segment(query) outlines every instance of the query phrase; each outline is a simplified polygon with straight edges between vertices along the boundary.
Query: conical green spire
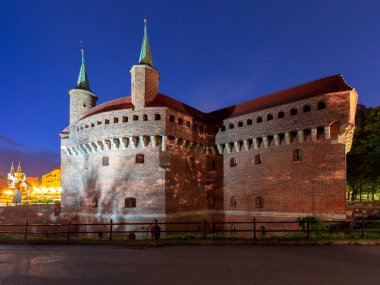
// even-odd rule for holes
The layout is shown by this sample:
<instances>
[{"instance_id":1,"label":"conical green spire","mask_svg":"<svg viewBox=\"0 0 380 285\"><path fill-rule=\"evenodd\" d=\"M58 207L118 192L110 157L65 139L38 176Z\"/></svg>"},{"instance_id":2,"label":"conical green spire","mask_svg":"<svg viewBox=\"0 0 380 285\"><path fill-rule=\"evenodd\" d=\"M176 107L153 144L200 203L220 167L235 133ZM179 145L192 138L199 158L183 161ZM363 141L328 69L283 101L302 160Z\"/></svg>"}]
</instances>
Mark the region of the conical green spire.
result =
<instances>
[{"instance_id":1,"label":"conical green spire","mask_svg":"<svg viewBox=\"0 0 380 285\"><path fill-rule=\"evenodd\" d=\"M140 53L139 64L146 64L153 67L152 59L151 55L150 48L147 31L147 20L145 17L144 21L145 25L144 26L144 36L142 44L141 52Z\"/></svg>"},{"instance_id":2,"label":"conical green spire","mask_svg":"<svg viewBox=\"0 0 380 285\"><path fill-rule=\"evenodd\" d=\"M89 91L91 91L88 76L86 71L84 55L84 50L82 47L81 51L82 55L82 62L78 78L76 87L74 88L83 89Z\"/></svg>"}]
</instances>

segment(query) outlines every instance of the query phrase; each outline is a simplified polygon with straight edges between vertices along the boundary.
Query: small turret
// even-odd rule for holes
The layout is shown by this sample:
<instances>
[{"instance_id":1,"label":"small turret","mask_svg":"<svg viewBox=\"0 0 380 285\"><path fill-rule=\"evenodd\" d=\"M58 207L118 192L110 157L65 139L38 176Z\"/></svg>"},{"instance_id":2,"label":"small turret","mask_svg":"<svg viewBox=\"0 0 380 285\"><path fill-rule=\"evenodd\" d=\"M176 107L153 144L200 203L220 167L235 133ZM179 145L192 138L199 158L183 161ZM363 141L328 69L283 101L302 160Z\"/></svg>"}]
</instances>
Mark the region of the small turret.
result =
<instances>
[{"instance_id":1,"label":"small turret","mask_svg":"<svg viewBox=\"0 0 380 285\"><path fill-rule=\"evenodd\" d=\"M77 83L75 87L69 91L70 97L70 125L76 122L90 109L96 106L96 103L98 99L90 88L90 86L86 68L85 64L84 53L84 48L81 49L82 55L82 62L78 78Z\"/></svg>"},{"instance_id":2,"label":"small turret","mask_svg":"<svg viewBox=\"0 0 380 285\"><path fill-rule=\"evenodd\" d=\"M132 101L135 110L143 110L146 105L150 102L154 100L158 94L159 73L153 66L148 37L147 28L147 20L145 17L144 22L144 35L143 39L142 46L140 53L139 63L133 66L130 72L131 74L131 85Z\"/></svg>"}]
</instances>

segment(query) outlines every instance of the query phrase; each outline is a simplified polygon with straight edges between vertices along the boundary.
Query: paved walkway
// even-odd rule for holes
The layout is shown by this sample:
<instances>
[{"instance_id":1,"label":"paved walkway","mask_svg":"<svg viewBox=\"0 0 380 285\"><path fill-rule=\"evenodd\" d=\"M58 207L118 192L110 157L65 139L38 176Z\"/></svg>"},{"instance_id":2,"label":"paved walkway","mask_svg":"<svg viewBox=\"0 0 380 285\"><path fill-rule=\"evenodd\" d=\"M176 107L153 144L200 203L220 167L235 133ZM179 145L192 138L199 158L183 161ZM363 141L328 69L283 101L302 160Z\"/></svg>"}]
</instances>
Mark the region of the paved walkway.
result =
<instances>
[{"instance_id":1,"label":"paved walkway","mask_svg":"<svg viewBox=\"0 0 380 285\"><path fill-rule=\"evenodd\" d=\"M380 276L380 247L370 246L351 247L347 246L239 246L201 246L146 248L131 248L115 246L42 246L20 245L0 245L0 284L18 284L22 285L37 284L69 285L84 284L98 285L109 284L113 285L122 284L130 285L135 284L204 284L215 285L256 284L269 285L274 284L289 285L301 284L312 285L345 284L379 284Z\"/></svg>"}]
</instances>

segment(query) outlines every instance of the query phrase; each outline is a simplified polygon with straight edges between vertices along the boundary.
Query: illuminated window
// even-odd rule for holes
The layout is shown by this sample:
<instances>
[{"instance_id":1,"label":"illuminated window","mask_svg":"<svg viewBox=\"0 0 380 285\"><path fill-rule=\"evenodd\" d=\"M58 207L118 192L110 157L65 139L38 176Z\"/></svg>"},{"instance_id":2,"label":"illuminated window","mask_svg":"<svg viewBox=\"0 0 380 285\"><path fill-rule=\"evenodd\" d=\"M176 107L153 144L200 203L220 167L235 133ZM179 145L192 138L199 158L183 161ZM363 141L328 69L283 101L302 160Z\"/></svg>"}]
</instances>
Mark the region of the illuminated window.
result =
<instances>
[{"instance_id":1,"label":"illuminated window","mask_svg":"<svg viewBox=\"0 0 380 285\"><path fill-rule=\"evenodd\" d=\"M135 163L144 163L144 154L137 154L135 158Z\"/></svg>"},{"instance_id":2,"label":"illuminated window","mask_svg":"<svg viewBox=\"0 0 380 285\"><path fill-rule=\"evenodd\" d=\"M234 157L230 159L230 167L236 167L237 165L237 159L238 158Z\"/></svg>"},{"instance_id":3,"label":"illuminated window","mask_svg":"<svg viewBox=\"0 0 380 285\"><path fill-rule=\"evenodd\" d=\"M255 200L255 207L258 208L263 208L264 206L263 197L256 197Z\"/></svg>"},{"instance_id":4,"label":"illuminated window","mask_svg":"<svg viewBox=\"0 0 380 285\"><path fill-rule=\"evenodd\" d=\"M237 198L236 197L232 197L231 200L231 206L233 207L237 207L238 203L237 202Z\"/></svg>"},{"instance_id":5,"label":"illuminated window","mask_svg":"<svg viewBox=\"0 0 380 285\"><path fill-rule=\"evenodd\" d=\"M326 109L326 103L323 102L323 101L319 101L321 102L318 102L317 109L319 110Z\"/></svg>"},{"instance_id":6,"label":"illuminated window","mask_svg":"<svg viewBox=\"0 0 380 285\"><path fill-rule=\"evenodd\" d=\"M109 157L108 156L104 156L102 159L102 165L104 166L108 166L109 164Z\"/></svg>"},{"instance_id":7,"label":"illuminated window","mask_svg":"<svg viewBox=\"0 0 380 285\"><path fill-rule=\"evenodd\" d=\"M302 153L300 149L297 149L293 151L293 161L301 161L302 159Z\"/></svg>"},{"instance_id":8,"label":"illuminated window","mask_svg":"<svg viewBox=\"0 0 380 285\"><path fill-rule=\"evenodd\" d=\"M131 197L127 197L126 199L125 197L125 208L135 208L136 206L136 198Z\"/></svg>"},{"instance_id":9,"label":"illuminated window","mask_svg":"<svg viewBox=\"0 0 380 285\"><path fill-rule=\"evenodd\" d=\"M262 156L258 154L259 155L255 155L255 164L258 165L256 164L261 164L262 162Z\"/></svg>"}]
</instances>

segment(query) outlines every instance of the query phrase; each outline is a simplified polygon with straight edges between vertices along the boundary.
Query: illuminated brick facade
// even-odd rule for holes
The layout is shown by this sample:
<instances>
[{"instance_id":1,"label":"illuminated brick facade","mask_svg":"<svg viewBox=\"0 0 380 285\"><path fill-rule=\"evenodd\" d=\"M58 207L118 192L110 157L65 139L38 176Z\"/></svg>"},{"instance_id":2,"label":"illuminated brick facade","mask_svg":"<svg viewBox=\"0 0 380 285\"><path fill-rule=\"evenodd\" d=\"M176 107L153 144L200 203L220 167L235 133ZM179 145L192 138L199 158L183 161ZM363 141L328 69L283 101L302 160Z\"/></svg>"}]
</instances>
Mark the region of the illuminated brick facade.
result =
<instances>
[{"instance_id":1,"label":"illuminated brick facade","mask_svg":"<svg viewBox=\"0 0 380 285\"><path fill-rule=\"evenodd\" d=\"M318 215L324 218L345 219L346 154L350 149L354 126L354 119L357 101L357 92L339 75L331 76L210 113L204 113L158 92L158 72L151 66L150 51L147 56L131 69L132 77L132 96L111 101L79 112L77 108L70 109L76 119L61 134L62 210L65 215L78 217L82 221L113 220L118 221L151 221L156 218L163 221L212 219L222 221L230 221L255 217L280 218L293 218L308 215ZM83 101L95 103L95 96L89 88L88 82L78 82L77 86L70 92L71 102L87 96ZM82 87L87 84L88 90Z\"/></svg>"}]
</instances>

